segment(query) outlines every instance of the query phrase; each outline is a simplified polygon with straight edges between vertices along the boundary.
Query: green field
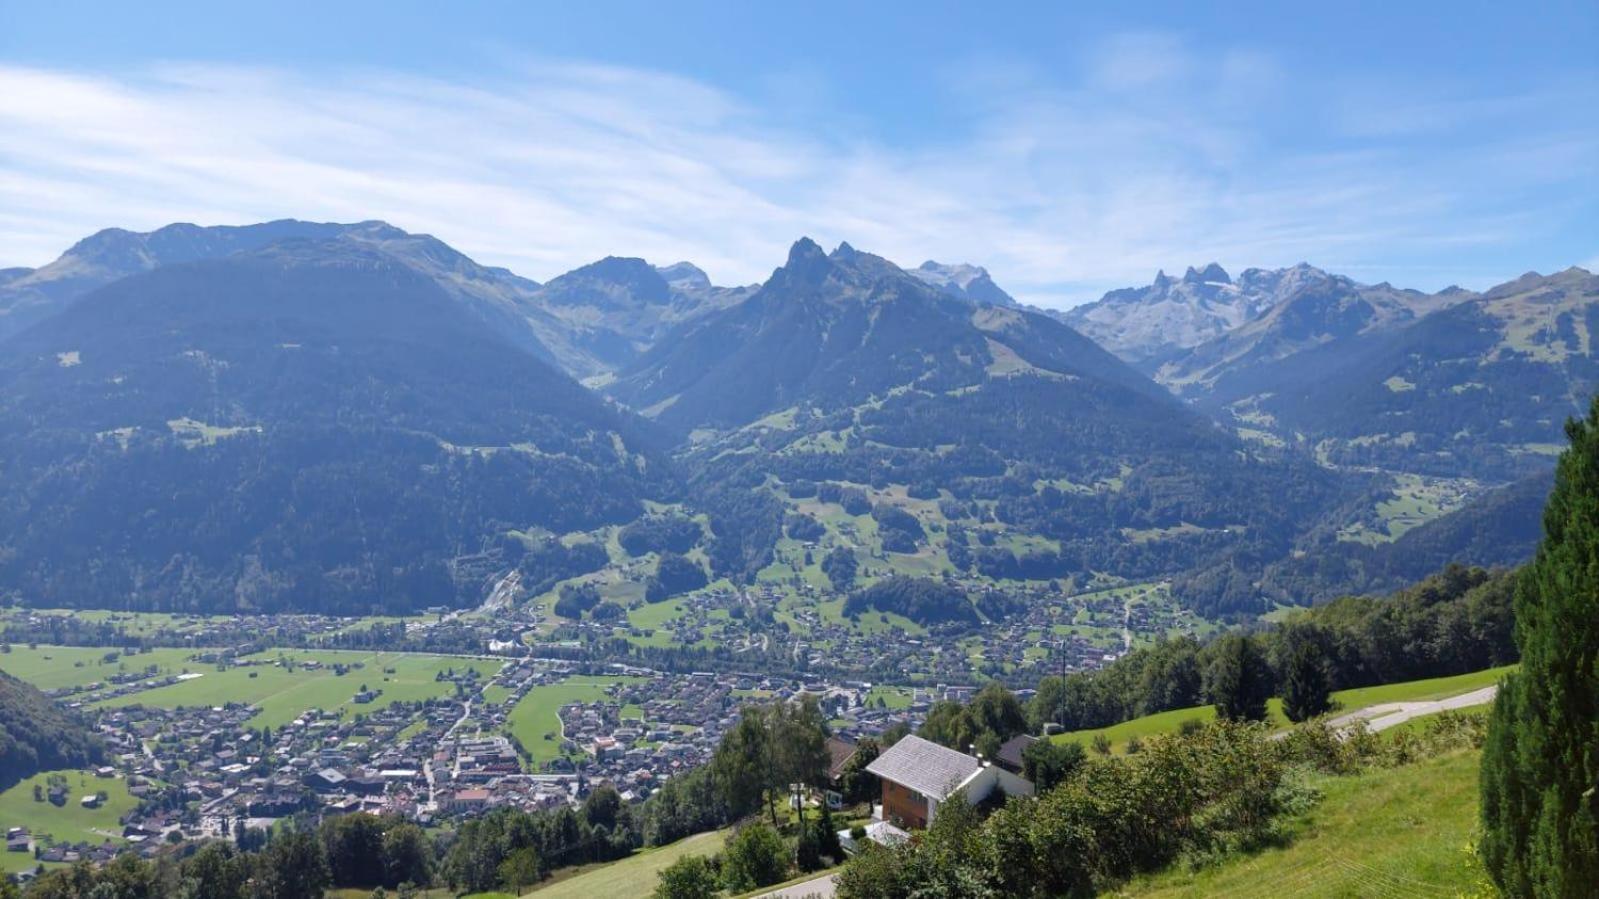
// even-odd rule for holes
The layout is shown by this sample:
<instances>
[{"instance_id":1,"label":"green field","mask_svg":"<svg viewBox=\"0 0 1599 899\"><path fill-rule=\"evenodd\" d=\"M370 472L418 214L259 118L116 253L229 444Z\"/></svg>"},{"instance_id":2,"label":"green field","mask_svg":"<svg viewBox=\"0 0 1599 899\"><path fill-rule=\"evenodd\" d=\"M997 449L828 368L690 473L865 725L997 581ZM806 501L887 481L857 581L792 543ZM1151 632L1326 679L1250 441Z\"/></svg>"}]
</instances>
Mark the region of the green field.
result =
<instances>
[{"instance_id":1,"label":"green field","mask_svg":"<svg viewBox=\"0 0 1599 899\"><path fill-rule=\"evenodd\" d=\"M608 899L629 899L649 896L657 886L659 872L681 858L690 855L710 856L721 850L727 832L717 831L692 836L663 847L641 851L619 861L591 868L575 875L561 878L528 894L539 899L592 899L599 896Z\"/></svg>"},{"instance_id":2,"label":"green field","mask_svg":"<svg viewBox=\"0 0 1599 899\"><path fill-rule=\"evenodd\" d=\"M1480 894L1482 869L1466 851L1477 824L1479 752L1469 750L1394 768L1373 770L1356 776L1318 780L1323 798L1293 823L1292 840L1286 846L1235 859L1196 872L1177 869L1134 881L1117 895L1145 897L1318 897L1449 897Z\"/></svg>"},{"instance_id":3,"label":"green field","mask_svg":"<svg viewBox=\"0 0 1599 899\"><path fill-rule=\"evenodd\" d=\"M0 653L0 669L42 690L51 690L108 681L113 675L144 672L152 664L163 674L177 674L186 671L204 671L215 667L189 661L195 651L186 649L159 649L127 655L118 648L39 645L32 647L22 644L12 644L9 651Z\"/></svg>"},{"instance_id":4,"label":"green field","mask_svg":"<svg viewBox=\"0 0 1599 899\"><path fill-rule=\"evenodd\" d=\"M1375 705L1397 702L1435 700L1473 691L1496 683L1516 666L1507 666L1459 675L1338 691L1331 694L1336 706L1335 714L1347 713ZM1052 737L1057 742L1076 741L1089 745L1097 735L1103 734L1109 739L1114 751L1121 751L1129 739L1135 736L1141 739L1160 734L1176 732L1186 720L1207 722L1215 719L1215 708L1207 705L1157 713L1107 727L1069 732ZM1289 723L1281 710L1281 699L1273 698L1267 704L1267 723L1274 727L1286 727Z\"/></svg>"},{"instance_id":5,"label":"green field","mask_svg":"<svg viewBox=\"0 0 1599 899\"><path fill-rule=\"evenodd\" d=\"M1437 700L1493 685L1517 667L1512 665L1465 674L1334 692L1333 697L1343 711L1350 711L1375 705L1396 702Z\"/></svg>"},{"instance_id":6,"label":"green field","mask_svg":"<svg viewBox=\"0 0 1599 899\"><path fill-rule=\"evenodd\" d=\"M596 677L573 677L557 684L537 686L529 689L508 716L508 724L512 733L527 751L536 765L560 758L561 728L559 709L570 702L591 702L604 698L608 687L617 684L641 682L641 678L631 677L600 678Z\"/></svg>"},{"instance_id":7,"label":"green field","mask_svg":"<svg viewBox=\"0 0 1599 899\"><path fill-rule=\"evenodd\" d=\"M374 653L351 651L273 650L247 658L268 663L217 671L215 667L196 667L204 675L182 683L111 699L97 705L107 708L139 704L165 708L192 706L210 707L232 702L247 702L257 707L257 714L249 721L250 726L278 728L312 708L339 712L343 715L374 712L398 701L418 701L448 696L454 689L452 682L436 680L441 671L475 668L484 679L498 671L502 663L495 660L399 653ZM299 664L314 660L327 667L337 663L362 666L341 676L326 667L314 670L298 667L291 669L270 663L282 658ZM355 705L353 698L363 685L382 694L371 704Z\"/></svg>"},{"instance_id":8,"label":"green field","mask_svg":"<svg viewBox=\"0 0 1599 899\"><path fill-rule=\"evenodd\" d=\"M137 799L128 793L126 780L119 778L101 779L86 771L69 770L41 773L19 783L0 795L0 828L26 827L38 843L60 842L101 844L108 839L121 843L119 818L137 806ZM58 807L47 801L39 802L33 799L33 785L48 790L48 778L53 772L67 777L70 794L64 806ZM32 854L7 852L0 855L0 870L11 872L33 867ZM87 809L81 806L82 796L105 792L109 798L99 808Z\"/></svg>"}]
</instances>

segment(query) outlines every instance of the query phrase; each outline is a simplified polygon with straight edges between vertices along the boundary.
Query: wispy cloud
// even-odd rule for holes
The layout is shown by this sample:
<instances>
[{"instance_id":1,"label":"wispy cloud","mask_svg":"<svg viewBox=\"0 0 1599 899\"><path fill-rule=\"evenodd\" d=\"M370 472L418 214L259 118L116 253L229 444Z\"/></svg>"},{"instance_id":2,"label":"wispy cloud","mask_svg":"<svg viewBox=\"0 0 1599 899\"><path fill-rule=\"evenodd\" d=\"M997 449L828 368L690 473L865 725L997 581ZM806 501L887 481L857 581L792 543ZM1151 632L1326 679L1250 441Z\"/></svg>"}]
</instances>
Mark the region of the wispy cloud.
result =
<instances>
[{"instance_id":1,"label":"wispy cloud","mask_svg":"<svg viewBox=\"0 0 1599 899\"><path fill-rule=\"evenodd\" d=\"M911 265L925 258L982 263L1019 296L1049 305L1083 300L1104 287L1147 280L1155 268L1219 259L1231 265L1333 260L1380 272L1404 259L1440 273L1423 281L1473 280L1457 261L1477 249L1533 239L1548 208L1570 218L1593 210L1558 198L1594 181L1599 131L1576 116L1511 136L1460 140L1420 153L1407 143L1431 126L1422 114L1356 116L1342 102L1319 124L1280 90L1280 62L1260 53L1220 51L1203 56L1168 35L1132 35L1098 48L1074 84L1007 67L950 72L953 129L946 139L914 147L792 124L727 90L664 73L582 64L522 63L469 83L371 71L309 77L271 70L176 64L118 76L0 66L0 263L42 264L80 236L109 225L146 229L177 220L237 224L280 216L342 221L379 217L411 230L429 231L481 260L543 279L608 253L638 255L659 262L693 259L726 284L764 278L797 235L848 241ZM1454 134L1472 114L1469 103L1429 106ZM1304 135L1282 134L1288 115L1304 117ZM1494 103L1491 114L1504 121L1513 98ZM1383 141L1403 131L1403 148Z\"/></svg>"}]
</instances>

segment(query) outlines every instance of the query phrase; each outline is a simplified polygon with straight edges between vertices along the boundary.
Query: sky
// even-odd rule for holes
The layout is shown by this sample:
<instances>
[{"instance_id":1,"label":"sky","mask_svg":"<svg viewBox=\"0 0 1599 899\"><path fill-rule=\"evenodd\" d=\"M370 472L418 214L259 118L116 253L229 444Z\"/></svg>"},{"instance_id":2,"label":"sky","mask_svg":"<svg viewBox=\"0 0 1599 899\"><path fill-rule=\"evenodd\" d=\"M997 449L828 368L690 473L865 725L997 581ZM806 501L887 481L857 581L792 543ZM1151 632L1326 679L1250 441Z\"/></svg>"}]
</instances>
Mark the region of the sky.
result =
<instances>
[{"instance_id":1,"label":"sky","mask_svg":"<svg viewBox=\"0 0 1599 899\"><path fill-rule=\"evenodd\" d=\"M757 3L94 3L0 0L0 265L44 265L81 237L110 226L146 231L174 221L232 225L284 217L329 221L381 220L438 237L479 260L542 280L607 255L693 261L724 285L764 280L802 234L829 246L844 240L910 267L928 259L984 265L1019 300L1060 308L1215 260L1231 271L1307 261L1361 280L1428 289L1490 286L1525 273L1599 262L1599 3L1161 3L1133 4Z\"/></svg>"}]
</instances>

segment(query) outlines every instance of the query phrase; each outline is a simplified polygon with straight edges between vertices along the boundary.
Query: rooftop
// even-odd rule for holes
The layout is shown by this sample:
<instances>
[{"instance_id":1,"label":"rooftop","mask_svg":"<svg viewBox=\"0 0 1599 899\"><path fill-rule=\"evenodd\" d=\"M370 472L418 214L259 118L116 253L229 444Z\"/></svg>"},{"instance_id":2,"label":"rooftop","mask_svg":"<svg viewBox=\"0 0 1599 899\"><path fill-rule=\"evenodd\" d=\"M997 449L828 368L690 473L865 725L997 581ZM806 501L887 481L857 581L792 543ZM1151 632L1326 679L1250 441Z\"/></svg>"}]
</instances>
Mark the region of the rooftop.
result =
<instances>
[{"instance_id":1,"label":"rooftop","mask_svg":"<svg viewBox=\"0 0 1599 899\"><path fill-rule=\"evenodd\" d=\"M866 768L869 772L940 801L945 799L981 769L982 762L974 757L915 736L911 735L903 738L883 753Z\"/></svg>"}]
</instances>

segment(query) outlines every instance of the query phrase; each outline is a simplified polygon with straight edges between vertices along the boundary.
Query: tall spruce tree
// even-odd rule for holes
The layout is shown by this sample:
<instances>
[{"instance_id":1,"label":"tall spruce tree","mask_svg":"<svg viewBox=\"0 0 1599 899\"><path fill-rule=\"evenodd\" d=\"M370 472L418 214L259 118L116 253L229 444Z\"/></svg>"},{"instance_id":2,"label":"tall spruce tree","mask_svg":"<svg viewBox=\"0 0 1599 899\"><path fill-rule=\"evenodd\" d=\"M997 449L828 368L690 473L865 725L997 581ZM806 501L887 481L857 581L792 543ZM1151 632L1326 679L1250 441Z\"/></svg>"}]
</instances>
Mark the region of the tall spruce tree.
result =
<instances>
[{"instance_id":1,"label":"tall spruce tree","mask_svg":"<svg viewBox=\"0 0 1599 899\"><path fill-rule=\"evenodd\" d=\"M1515 598L1516 636L1522 658L1520 673L1507 677L1500 689L1490 719L1481 772L1482 856L1492 878L1508 896L1589 897L1599 885L1599 401L1597 397L1586 421L1569 421L1565 430L1572 444L1559 460L1555 485L1544 510L1544 535L1533 562L1521 573Z\"/></svg>"},{"instance_id":2,"label":"tall spruce tree","mask_svg":"<svg viewBox=\"0 0 1599 899\"><path fill-rule=\"evenodd\" d=\"M1214 653L1205 671L1205 692L1216 707L1218 716L1227 720L1263 720L1266 715L1268 699L1273 695L1272 673L1269 664L1253 639L1243 635L1233 634L1222 637L1214 645Z\"/></svg>"},{"instance_id":3,"label":"tall spruce tree","mask_svg":"<svg viewBox=\"0 0 1599 899\"><path fill-rule=\"evenodd\" d=\"M1318 644L1306 639L1296 643L1290 651L1284 671L1282 693L1284 714L1293 722L1303 722L1326 712L1331 708L1329 675L1324 654Z\"/></svg>"}]
</instances>

